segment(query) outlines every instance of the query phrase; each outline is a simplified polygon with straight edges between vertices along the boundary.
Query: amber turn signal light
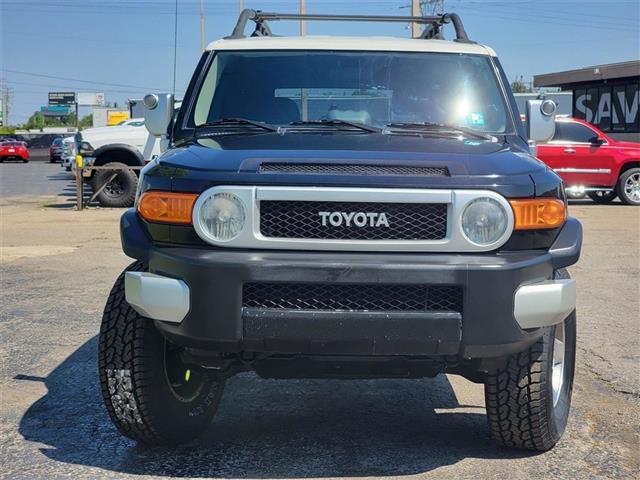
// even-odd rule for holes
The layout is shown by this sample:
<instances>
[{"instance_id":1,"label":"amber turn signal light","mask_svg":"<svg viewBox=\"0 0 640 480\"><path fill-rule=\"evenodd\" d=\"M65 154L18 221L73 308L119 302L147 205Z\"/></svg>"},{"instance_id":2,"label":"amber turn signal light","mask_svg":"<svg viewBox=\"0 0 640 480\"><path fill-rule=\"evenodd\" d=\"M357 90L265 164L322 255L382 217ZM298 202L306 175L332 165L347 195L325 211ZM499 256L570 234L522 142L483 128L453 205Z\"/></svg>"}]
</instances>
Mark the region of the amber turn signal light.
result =
<instances>
[{"instance_id":1,"label":"amber turn signal light","mask_svg":"<svg viewBox=\"0 0 640 480\"><path fill-rule=\"evenodd\" d=\"M138 212L146 221L176 224L191 224L193 206L198 196L197 194L178 193L158 191L148 191L143 194L138 203Z\"/></svg>"},{"instance_id":2,"label":"amber turn signal light","mask_svg":"<svg viewBox=\"0 0 640 480\"><path fill-rule=\"evenodd\" d=\"M567 213L565 204L562 200L556 199L522 199L518 200L509 200L513 209L515 218L514 230L552 229L560 226L566 221Z\"/></svg>"}]
</instances>

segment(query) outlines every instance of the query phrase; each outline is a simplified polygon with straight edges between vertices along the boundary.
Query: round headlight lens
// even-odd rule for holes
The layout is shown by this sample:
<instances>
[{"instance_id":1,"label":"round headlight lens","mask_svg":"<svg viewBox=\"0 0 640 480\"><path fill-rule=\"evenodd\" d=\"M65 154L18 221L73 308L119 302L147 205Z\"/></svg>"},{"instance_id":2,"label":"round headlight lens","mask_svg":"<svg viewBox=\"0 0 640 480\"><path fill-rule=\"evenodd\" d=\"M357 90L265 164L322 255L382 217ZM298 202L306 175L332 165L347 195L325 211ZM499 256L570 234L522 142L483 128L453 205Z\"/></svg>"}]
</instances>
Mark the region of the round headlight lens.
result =
<instances>
[{"instance_id":1,"label":"round headlight lens","mask_svg":"<svg viewBox=\"0 0 640 480\"><path fill-rule=\"evenodd\" d=\"M498 202L491 198L483 197L472 201L466 207L462 216L462 228L465 235L470 241L478 245L489 245L494 243L504 235L508 226L508 219L507 214L503 206Z\"/></svg>"},{"instance_id":2,"label":"round headlight lens","mask_svg":"<svg viewBox=\"0 0 640 480\"><path fill-rule=\"evenodd\" d=\"M217 241L228 241L237 237L244 227L246 222L246 213L245 208L240 198L231 193L216 193L205 201L202 205L199 211L199 221L202 228L211 238Z\"/></svg>"}]
</instances>

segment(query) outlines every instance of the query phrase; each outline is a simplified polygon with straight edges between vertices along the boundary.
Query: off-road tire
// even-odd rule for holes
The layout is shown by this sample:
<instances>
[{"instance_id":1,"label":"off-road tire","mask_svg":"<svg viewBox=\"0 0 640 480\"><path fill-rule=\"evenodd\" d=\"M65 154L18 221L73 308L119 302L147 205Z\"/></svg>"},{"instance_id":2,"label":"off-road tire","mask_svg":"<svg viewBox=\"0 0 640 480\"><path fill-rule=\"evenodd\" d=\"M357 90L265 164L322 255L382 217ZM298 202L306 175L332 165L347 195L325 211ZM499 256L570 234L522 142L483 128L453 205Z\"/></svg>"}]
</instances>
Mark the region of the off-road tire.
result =
<instances>
[{"instance_id":1,"label":"off-road tire","mask_svg":"<svg viewBox=\"0 0 640 480\"><path fill-rule=\"evenodd\" d=\"M609 192L588 192L588 196L594 203L601 204L608 204L612 202L618 196L617 189L615 189Z\"/></svg>"},{"instance_id":2,"label":"off-road tire","mask_svg":"<svg viewBox=\"0 0 640 480\"><path fill-rule=\"evenodd\" d=\"M137 176L132 170L126 169L118 172L117 177L112 181L112 185L119 184L118 189L108 186L100 192L96 198L102 207L130 207L134 203L137 186ZM97 191L100 187L114 172L109 170L96 170L91 179L91 183L93 191ZM102 166L115 167L126 167L125 163L117 162L111 162Z\"/></svg>"},{"instance_id":3,"label":"off-road tire","mask_svg":"<svg viewBox=\"0 0 640 480\"><path fill-rule=\"evenodd\" d=\"M618 183L617 191L618 191L620 200L625 204L629 205L640 206L640 200L635 199L630 197L625 189L625 185L630 177L637 177L640 173L640 168L631 168L620 175Z\"/></svg>"},{"instance_id":4,"label":"off-road tire","mask_svg":"<svg viewBox=\"0 0 640 480\"><path fill-rule=\"evenodd\" d=\"M206 429L216 411L223 392L224 382L202 368L194 394L188 399L178 397L170 384L165 366L166 340L155 327L153 321L138 314L125 300L124 271L113 285L104 311L99 338L99 373L102 395L111 419L120 432L130 438L147 445L174 445L186 442L196 437ZM144 263L136 262L129 266L125 271L146 271Z\"/></svg>"},{"instance_id":5,"label":"off-road tire","mask_svg":"<svg viewBox=\"0 0 640 480\"><path fill-rule=\"evenodd\" d=\"M566 427L570 407L575 365L576 337L576 316L574 311L564 320L565 336L565 361L562 387L556 404L554 407L552 387L552 372L554 337L556 326L548 328L541 339L525 351L512 355L509 359L505 367L489 374L485 382L485 400L489 425L492 436L500 444L504 446L540 451L548 451L558 442ZM555 279L570 278L568 272L563 269L556 272Z\"/></svg>"}]
</instances>

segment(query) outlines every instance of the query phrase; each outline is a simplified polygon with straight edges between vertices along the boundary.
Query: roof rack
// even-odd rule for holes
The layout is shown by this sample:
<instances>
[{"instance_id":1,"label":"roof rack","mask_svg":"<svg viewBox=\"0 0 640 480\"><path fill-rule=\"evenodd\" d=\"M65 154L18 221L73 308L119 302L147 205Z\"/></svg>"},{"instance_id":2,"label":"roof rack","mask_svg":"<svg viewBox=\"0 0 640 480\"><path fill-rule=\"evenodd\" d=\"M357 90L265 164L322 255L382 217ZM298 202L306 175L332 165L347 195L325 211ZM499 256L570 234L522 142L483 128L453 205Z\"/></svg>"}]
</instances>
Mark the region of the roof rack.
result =
<instances>
[{"instance_id":1,"label":"roof rack","mask_svg":"<svg viewBox=\"0 0 640 480\"><path fill-rule=\"evenodd\" d=\"M245 9L240 14L236 25L231 35L225 38L230 39L245 38L245 31L247 23L252 20L255 24L255 29L251 36L273 36L267 21L288 20L323 21L383 22L416 23L427 25L420 38L423 39L443 39L442 28L445 24L453 23L456 34L455 41L465 43L476 43L469 40L460 17L455 12L436 16L379 16L357 15L298 14L263 12L259 10Z\"/></svg>"}]
</instances>

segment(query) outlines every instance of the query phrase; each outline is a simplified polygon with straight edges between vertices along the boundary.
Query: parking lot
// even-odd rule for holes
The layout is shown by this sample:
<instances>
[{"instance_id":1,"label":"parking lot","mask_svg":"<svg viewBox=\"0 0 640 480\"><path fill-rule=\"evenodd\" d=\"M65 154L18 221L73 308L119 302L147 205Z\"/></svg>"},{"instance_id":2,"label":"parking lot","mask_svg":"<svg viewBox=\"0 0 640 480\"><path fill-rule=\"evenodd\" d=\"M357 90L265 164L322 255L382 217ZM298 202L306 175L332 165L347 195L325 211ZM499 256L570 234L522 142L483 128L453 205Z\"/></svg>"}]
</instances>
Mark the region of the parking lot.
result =
<instances>
[{"instance_id":1,"label":"parking lot","mask_svg":"<svg viewBox=\"0 0 640 480\"><path fill-rule=\"evenodd\" d=\"M570 270L579 283L578 312L578 359L572 410L568 431L556 448L542 455L496 448L486 426L482 386L451 375L421 380L381 380L371 381L315 380L273 381L243 373L229 381L219 413L205 435L193 444L173 449L143 449L119 435L109 420L100 396L97 375L97 336L103 304L117 275L129 262L120 249L118 223L122 210L93 208L79 213L73 209L73 178L56 163L0 164L2 223L2 344L0 453L3 478L133 478L142 474L151 477L316 478L340 477L497 478L633 478L640 467L640 317L640 209L620 205L598 206L588 201L573 203L570 210L586 227L582 260Z\"/></svg>"}]
</instances>

